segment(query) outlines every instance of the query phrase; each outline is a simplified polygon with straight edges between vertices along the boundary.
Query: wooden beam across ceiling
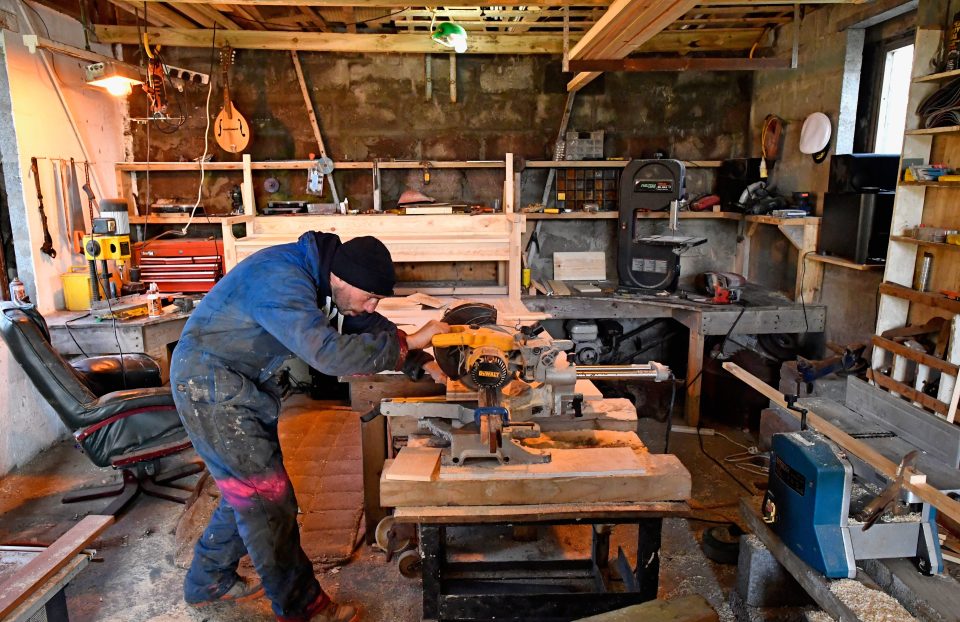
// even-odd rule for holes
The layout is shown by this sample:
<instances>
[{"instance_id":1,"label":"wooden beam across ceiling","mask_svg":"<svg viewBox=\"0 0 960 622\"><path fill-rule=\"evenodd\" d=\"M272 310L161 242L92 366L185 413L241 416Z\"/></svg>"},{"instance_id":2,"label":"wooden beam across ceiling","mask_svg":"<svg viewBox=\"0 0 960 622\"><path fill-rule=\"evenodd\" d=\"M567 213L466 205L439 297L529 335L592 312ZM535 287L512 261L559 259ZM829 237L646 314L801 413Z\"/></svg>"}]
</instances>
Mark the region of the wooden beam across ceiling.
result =
<instances>
[{"instance_id":1,"label":"wooden beam across ceiling","mask_svg":"<svg viewBox=\"0 0 960 622\"><path fill-rule=\"evenodd\" d=\"M609 59L620 59L627 56L685 14L697 4L697 0L616 0L608 9L598 23L569 51L568 60ZM600 72L580 72L567 85L568 92L578 91L598 76Z\"/></svg>"},{"instance_id":2,"label":"wooden beam across ceiling","mask_svg":"<svg viewBox=\"0 0 960 622\"><path fill-rule=\"evenodd\" d=\"M602 72L615 71L638 72L667 71L743 71L791 68L791 59L766 58L627 58L616 60L589 60L569 61L570 70L574 72Z\"/></svg>"},{"instance_id":3,"label":"wooden beam across ceiling","mask_svg":"<svg viewBox=\"0 0 960 622\"><path fill-rule=\"evenodd\" d=\"M217 43L242 49L284 50L367 53L445 53L447 49L440 46L423 33L381 34L367 34L234 30L217 30ZM660 32L637 50L644 53L675 53L731 51L740 52L748 50L763 37L765 30L756 28L737 29L698 29ZM480 54L561 54L563 50L563 38L557 33L543 34L525 34L470 33L467 53ZM151 27L146 29L150 43L183 47L209 47L214 32L209 29ZM97 25L95 31L100 43L137 44L139 40L137 27Z\"/></svg>"},{"instance_id":4,"label":"wooden beam across ceiling","mask_svg":"<svg viewBox=\"0 0 960 622\"><path fill-rule=\"evenodd\" d=\"M542 0L531 2L531 0L491 0L487 2L475 0L420 0L413 6L424 7L484 7L488 6L503 7L534 6L552 7L571 6L611 6L611 0ZM229 5L283 6L338 7L348 6L374 8L400 8L411 7L410 3L403 0L230 0ZM791 6L797 3L793 0L699 0L696 5L705 7L722 6L747 7L761 9L765 6ZM812 5L843 4L861 4L869 0L804 0L799 4ZM209 4L212 0L182 0L183 2L195 4ZM164 2L168 0L144 0L150 4Z\"/></svg>"}]
</instances>

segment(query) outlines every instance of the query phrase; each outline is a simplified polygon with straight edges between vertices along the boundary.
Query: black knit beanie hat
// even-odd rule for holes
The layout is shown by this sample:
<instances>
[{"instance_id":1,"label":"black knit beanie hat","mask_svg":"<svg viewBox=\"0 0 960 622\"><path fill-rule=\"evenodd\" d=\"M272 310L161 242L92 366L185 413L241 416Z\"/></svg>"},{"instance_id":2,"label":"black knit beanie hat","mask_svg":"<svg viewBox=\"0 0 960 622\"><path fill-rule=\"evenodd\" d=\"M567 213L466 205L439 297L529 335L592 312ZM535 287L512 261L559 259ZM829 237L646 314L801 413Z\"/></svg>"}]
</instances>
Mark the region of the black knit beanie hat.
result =
<instances>
[{"instance_id":1,"label":"black knit beanie hat","mask_svg":"<svg viewBox=\"0 0 960 622\"><path fill-rule=\"evenodd\" d=\"M331 266L331 272L347 283L364 291L380 296L392 296L396 277L392 258L389 251L381 241L370 235L351 239L343 243L334 254Z\"/></svg>"}]
</instances>

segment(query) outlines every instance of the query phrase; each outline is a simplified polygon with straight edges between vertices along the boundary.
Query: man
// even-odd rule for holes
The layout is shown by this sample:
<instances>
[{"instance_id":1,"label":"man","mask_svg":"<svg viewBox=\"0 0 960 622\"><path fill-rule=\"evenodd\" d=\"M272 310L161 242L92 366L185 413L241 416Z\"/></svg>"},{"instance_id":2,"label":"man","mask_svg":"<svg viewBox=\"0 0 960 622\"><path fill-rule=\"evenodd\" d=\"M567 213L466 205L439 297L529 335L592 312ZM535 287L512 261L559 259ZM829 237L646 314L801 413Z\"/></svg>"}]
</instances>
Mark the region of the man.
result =
<instances>
[{"instance_id":1,"label":"man","mask_svg":"<svg viewBox=\"0 0 960 622\"><path fill-rule=\"evenodd\" d=\"M357 616L353 607L333 603L322 590L299 541L296 498L283 464L277 429L282 390L276 376L285 360L294 354L319 371L331 375L353 375L397 368L414 377L428 370L438 381L443 374L423 351L435 334L450 331L447 325L433 320L409 337L375 310L380 299L391 294L396 278L390 252L374 237L355 238L343 243L333 233L307 232L295 242L263 249L236 266L209 292L190 317L172 357L171 380L175 402L189 436L221 491L221 501L195 548L195 556L185 581L185 600L195 605L252 598L265 592L279 621L315 620L345 622ZM263 586L245 583L235 572L242 555L249 554Z\"/></svg>"}]
</instances>

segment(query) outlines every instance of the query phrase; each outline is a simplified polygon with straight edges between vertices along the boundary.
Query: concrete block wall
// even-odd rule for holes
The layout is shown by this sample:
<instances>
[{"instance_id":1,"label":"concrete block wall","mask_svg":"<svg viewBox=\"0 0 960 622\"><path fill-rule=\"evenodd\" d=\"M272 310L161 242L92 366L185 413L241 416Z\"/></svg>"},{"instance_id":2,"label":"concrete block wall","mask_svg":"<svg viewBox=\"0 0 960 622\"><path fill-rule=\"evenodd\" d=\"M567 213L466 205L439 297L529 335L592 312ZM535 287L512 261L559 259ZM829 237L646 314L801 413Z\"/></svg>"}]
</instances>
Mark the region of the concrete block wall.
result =
<instances>
[{"instance_id":1,"label":"concrete block wall","mask_svg":"<svg viewBox=\"0 0 960 622\"><path fill-rule=\"evenodd\" d=\"M18 275L43 314L62 306L60 274L76 263L85 261L72 253L57 204L51 158L73 158L83 163L85 158L56 91L38 55L31 54L23 44L21 35L32 32L78 47L84 46L84 31L79 22L38 4L25 11L34 26L28 26L16 0L0 0L0 8L12 17L0 33L0 150L3 160L4 183L17 262ZM92 164L92 185L98 197L116 193L113 163L124 158L123 128L124 105L102 90L83 85L82 62L58 55L54 61L63 93L77 124ZM0 342L0 450L0 476L25 462L68 432ZM37 157L47 219L58 257L52 258L40 252L43 236L34 179L30 172L30 157ZM97 45L93 51L109 55L109 47Z\"/></svg>"},{"instance_id":2,"label":"concrete block wall","mask_svg":"<svg viewBox=\"0 0 960 622\"><path fill-rule=\"evenodd\" d=\"M809 191L817 194L819 206L828 187L830 159L837 150L838 126L845 80L848 94L858 90L856 83L850 84L851 76L844 73L848 50L848 31L838 29L838 24L866 18L882 9L863 5L832 5L809 10L801 21L798 69L757 72L755 76L751 115L751 154L759 157L762 122L768 114L776 114L786 122L781 156L770 178L786 196L795 191ZM846 344L864 339L873 333L876 320L876 294L883 272L859 272L827 264L819 300L828 306L826 339ZM799 152L799 136L804 119L811 113L820 111L830 117L833 127L829 157L818 165L810 156ZM790 58L793 42L792 24L777 30L776 53L778 57ZM776 264L775 247L769 251L759 244L751 259ZM911 13L897 18L897 25L908 25L917 18ZM784 270L787 277L800 267L795 264Z\"/></svg>"}]
</instances>

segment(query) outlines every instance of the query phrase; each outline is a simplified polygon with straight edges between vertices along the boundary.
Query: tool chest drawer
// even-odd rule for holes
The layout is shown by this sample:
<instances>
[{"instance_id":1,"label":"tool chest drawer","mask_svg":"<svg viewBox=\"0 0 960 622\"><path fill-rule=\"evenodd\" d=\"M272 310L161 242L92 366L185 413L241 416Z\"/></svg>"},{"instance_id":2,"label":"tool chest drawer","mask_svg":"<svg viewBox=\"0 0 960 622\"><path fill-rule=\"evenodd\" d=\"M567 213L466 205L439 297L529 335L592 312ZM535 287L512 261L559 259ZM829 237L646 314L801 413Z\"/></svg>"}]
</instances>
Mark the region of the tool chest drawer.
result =
<instances>
[{"instance_id":1,"label":"tool chest drawer","mask_svg":"<svg viewBox=\"0 0 960 622\"><path fill-rule=\"evenodd\" d=\"M156 283L160 292L207 292L223 276L223 256L222 243L217 240L154 240L146 242L141 242L134 245L134 261L141 269L141 280L146 283Z\"/></svg>"}]
</instances>

